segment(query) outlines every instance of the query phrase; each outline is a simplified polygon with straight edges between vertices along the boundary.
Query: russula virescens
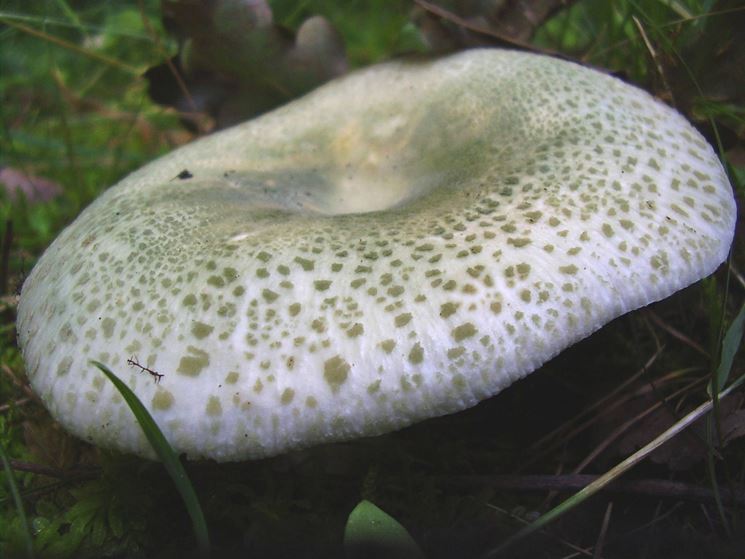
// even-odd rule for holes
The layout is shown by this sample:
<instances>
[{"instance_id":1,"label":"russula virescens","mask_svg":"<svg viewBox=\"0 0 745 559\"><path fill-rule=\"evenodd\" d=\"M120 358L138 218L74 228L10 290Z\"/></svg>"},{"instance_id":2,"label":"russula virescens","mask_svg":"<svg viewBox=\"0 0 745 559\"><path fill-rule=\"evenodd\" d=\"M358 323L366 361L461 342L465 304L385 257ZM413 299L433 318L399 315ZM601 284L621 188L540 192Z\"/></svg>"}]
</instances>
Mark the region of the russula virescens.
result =
<instances>
[{"instance_id":1,"label":"russula virescens","mask_svg":"<svg viewBox=\"0 0 745 559\"><path fill-rule=\"evenodd\" d=\"M422 419L464 409L496 393L617 316L667 296L712 272L726 258L733 234L736 207L725 173L710 146L679 114L643 92L607 75L549 57L495 50L472 50L437 60L388 62L341 78L270 114L185 146L130 175L91 204L50 246L25 282L18 310L18 333L30 381L52 413L70 432L99 445L149 455L149 447L128 407L89 359L101 360L125 380L147 406L177 451L224 461L256 458L314 444L391 431Z\"/></svg>"}]
</instances>

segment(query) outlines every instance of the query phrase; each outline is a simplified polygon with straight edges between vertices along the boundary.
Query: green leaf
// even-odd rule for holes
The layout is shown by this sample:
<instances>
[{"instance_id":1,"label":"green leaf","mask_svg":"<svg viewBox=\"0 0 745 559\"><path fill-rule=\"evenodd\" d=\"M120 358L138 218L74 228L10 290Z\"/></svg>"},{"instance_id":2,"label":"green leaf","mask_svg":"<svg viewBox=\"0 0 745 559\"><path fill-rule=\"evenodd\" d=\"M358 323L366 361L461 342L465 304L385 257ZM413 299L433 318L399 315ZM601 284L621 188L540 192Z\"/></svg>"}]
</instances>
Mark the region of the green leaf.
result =
<instances>
[{"instance_id":1,"label":"green leaf","mask_svg":"<svg viewBox=\"0 0 745 559\"><path fill-rule=\"evenodd\" d=\"M399 522L372 503L366 500L362 500L349 515L344 534L344 545L347 559L365 558L370 559L415 559L424 557L421 550L405 528Z\"/></svg>"},{"instance_id":2,"label":"green leaf","mask_svg":"<svg viewBox=\"0 0 745 559\"><path fill-rule=\"evenodd\" d=\"M110 505L107 511L107 520L110 528L115 537L120 538L125 534L124 522L122 518L121 509L117 501L113 501Z\"/></svg>"},{"instance_id":3,"label":"green leaf","mask_svg":"<svg viewBox=\"0 0 745 559\"><path fill-rule=\"evenodd\" d=\"M429 47L421 29L411 22L406 22L401 28L396 46L396 51L401 54L416 53L423 54L429 52Z\"/></svg>"},{"instance_id":4,"label":"green leaf","mask_svg":"<svg viewBox=\"0 0 745 559\"><path fill-rule=\"evenodd\" d=\"M97 361L90 362L104 373L109 380L113 383L124 399L140 425L145 435L169 474L184 502L192 521L194 533L202 556L207 557L210 553L210 547L207 526L200 504L192 485L177 455L166 439L153 418L134 393L105 365Z\"/></svg>"},{"instance_id":5,"label":"green leaf","mask_svg":"<svg viewBox=\"0 0 745 559\"><path fill-rule=\"evenodd\" d=\"M90 529L90 534L91 544L94 549L100 549L106 539L107 533L107 526L104 518L99 516L94 519Z\"/></svg>"},{"instance_id":6,"label":"green leaf","mask_svg":"<svg viewBox=\"0 0 745 559\"><path fill-rule=\"evenodd\" d=\"M732 322L726 334L722 343L722 350L719 365L716 372L717 390L721 391L725 386L730 374L735 356L741 344L745 330L745 305L743 305L738 314ZM706 390L711 397L713 394L713 388L711 380Z\"/></svg>"},{"instance_id":7,"label":"green leaf","mask_svg":"<svg viewBox=\"0 0 745 559\"><path fill-rule=\"evenodd\" d=\"M65 521L64 516L56 519L43 531L37 537L37 541L41 554L45 557L65 558L77 556L79 549L86 534L84 531L76 528L76 524L71 524Z\"/></svg>"}]
</instances>

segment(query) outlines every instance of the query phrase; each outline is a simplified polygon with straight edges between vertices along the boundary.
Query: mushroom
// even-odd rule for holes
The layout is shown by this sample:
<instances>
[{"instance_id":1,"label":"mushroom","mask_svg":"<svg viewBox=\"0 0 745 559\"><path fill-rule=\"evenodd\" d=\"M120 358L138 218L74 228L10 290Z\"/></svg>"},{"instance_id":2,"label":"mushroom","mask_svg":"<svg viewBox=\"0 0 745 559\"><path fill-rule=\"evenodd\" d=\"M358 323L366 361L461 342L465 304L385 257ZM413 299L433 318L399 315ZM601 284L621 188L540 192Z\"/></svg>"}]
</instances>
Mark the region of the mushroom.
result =
<instances>
[{"instance_id":1,"label":"mushroom","mask_svg":"<svg viewBox=\"0 0 745 559\"><path fill-rule=\"evenodd\" d=\"M402 60L377 65L343 77L274 112L187 145L138 170L99 197L49 246L24 285L18 311L19 339L31 384L54 416L75 435L102 446L152 456L147 441L121 398L89 360L100 360L121 376L145 403L178 453L221 461L258 458L316 444L388 432L427 418L457 412L493 395L619 315L665 297L713 272L726 257L733 235L736 207L725 173L710 146L678 113L641 91L607 75L568 62L532 54L485 49L467 51L436 60Z\"/></svg>"}]
</instances>

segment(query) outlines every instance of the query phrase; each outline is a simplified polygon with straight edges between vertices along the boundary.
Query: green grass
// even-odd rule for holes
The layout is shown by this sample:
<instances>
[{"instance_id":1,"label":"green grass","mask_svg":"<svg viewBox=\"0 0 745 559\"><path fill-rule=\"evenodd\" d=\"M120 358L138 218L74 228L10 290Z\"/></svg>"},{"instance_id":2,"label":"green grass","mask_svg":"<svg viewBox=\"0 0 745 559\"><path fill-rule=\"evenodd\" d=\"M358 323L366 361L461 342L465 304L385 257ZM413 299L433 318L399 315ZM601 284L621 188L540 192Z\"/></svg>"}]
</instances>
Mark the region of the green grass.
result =
<instances>
[{"instance_id":1,"label":"green grass","mask_svg":"<svg viewBox=\"0 0 745 559\"><path fill-rule=\"evenodd\" d=\"M100 370L115 386L132 412L158 458L173 481L183 501L190 518L201 556L206 557L210 556L210 546L207 526L202 509L194 489L176 453L172 448L148 411L128 386L122 381L105 365L96 360L90 363Z\"/></svg>"},{"instance_id":2,"label":"green grass","mask_svg":"<svg viewBox=\"0 0 745 559\"><path fill-rule=\"evenodd\" d=\"M741 376L733 383L725 388L731 369L733 359L740 348L743 335L743 321L745 321L745 306L743 306L729 328L723 342L721 361L707 389L708 394L715 397L703 403L680 419L671 427L657 436L645 446L606 472L573 496L550 510L493 549L484 554L484 559L502 554L517 542L524 540L537 531L555 521L561 516L570 512L613 482L629 470L647 458L650 454L675 437L705 415L710 413L718 404L720 399L733 393L745 380L745 376ZM722 513L723 523L726 527L726 514L721 504L721 499L717 499L717 505ZM713 447L713 441L709 439L709 444Z\"/></svg>"},{"instance_id":3,"label":"green grass","mask_svg":"<svg viewBox=\"0 0 745 559\"><path fill-rule=\"evenodd\" d=\"M670 426L634 417L655 403L678 419L697 406L743 373L743 357L732 350L741 334L723 335L745 300L740 274L744 244L737 238L732 254L733 274L724 270L654 307L621 318L500 395L464 413L432 420L391 435L308 450L291 456L240 464L185 463L185 472L199 497L215 556L344 556L343 535L351 512L363 499L374 503L403 525L426 557L478 556L500 544L561 501L547 492L499 489L489 481L502 475L570 473L604 443L609 447L580 472L601 475ZM47 0L13 1L0 4L0 164L58 183L62 195L42 204L0 195L0 225L13 221L9 292L0 302L0 447L9 461L47 467L44 474L21 467L0 473L0 557L193 556L200 532L162 464L97 450L66 435L27 391L23 365L15 342L13 293L53 237L100 193L134 169L193 138L179 123L179 114L150 102L141 73L177 48L159 23L158 3ZM692 0L580 1L542 26L533 43L608 70L648 90L685 113L729 162L739 200L745 193L745 105L732 91L745 91L735 64L738 53L721 40L743 20L734 3ZM732 410L726 399L718 404L712 429L700 421L674 440L672 449L701 458L685 470L671 471L671 461L649 457L627 475L641 479L669 479L715 491L704 502L610 492L596 495L510 550L511 557L532 557L538 548L546 557L562 557L604 542L604 557L645 556L738 556L743 544L743 505L728 501L725 494L745 477L743 438L719 445ZM273 3L276 20L292 28L314 13L324 13L343 34L352 66L361 66L394 56L412 42L408 1L279 0ZM584 429L574 418L584 408L590 421ZM631 427L612 442L610 433L624 423ZM610 502L613 506L607 530L601 529ZM648 436L634 447L630 435Z\"/></svg>"},{"instance_id":4,"label":"green grass","mask_svg":"<svg viewBox=\"0 0 745 559\"><path fill-rule=\"evenodd\" d=\"M2 444L0 444L0 461L2 462L5 479L8 485L9 491L12 496L15 509L16 516L15 520L23 540L23 546L25 553L25 557L31 559L34 555L32 537L25 512L25 508L20 495L11 466Z\"/></svg>"}]
</instances>

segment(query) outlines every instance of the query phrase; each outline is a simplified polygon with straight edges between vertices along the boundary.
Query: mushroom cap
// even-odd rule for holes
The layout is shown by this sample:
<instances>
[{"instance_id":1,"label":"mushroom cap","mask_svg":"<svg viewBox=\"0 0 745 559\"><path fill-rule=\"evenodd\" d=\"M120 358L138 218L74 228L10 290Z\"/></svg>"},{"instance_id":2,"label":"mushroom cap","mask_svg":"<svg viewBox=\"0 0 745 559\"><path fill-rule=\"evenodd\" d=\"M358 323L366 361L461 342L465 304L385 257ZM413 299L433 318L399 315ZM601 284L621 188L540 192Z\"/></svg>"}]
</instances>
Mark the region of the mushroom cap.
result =
<instances>
[{"instance_id":1,"label":"mushroom cap","mask_svg":"<svg viewBox=\"0 0 745 559\"><path fill-rule=\"evenodd\" d=\"M545 56L497 50L472 50L436 60L389 62L347 75L270 114L187 145L138 170L99 197L49 247L25 282L18 310L18 331L29 379L55 418L74 434L99 445L152 457L152 451L126 404L89 360L103 361L136 392L178 452L224 461L263 457L314 444L384 433L427 418L461 410L493 395L619 315L669 295L711 273L726 258L733 234L736 210L730 185L713 150L683 117L642 91L596 71ZM159 382L144 367L163 375Z\"/></svg>"}]
</instances>

